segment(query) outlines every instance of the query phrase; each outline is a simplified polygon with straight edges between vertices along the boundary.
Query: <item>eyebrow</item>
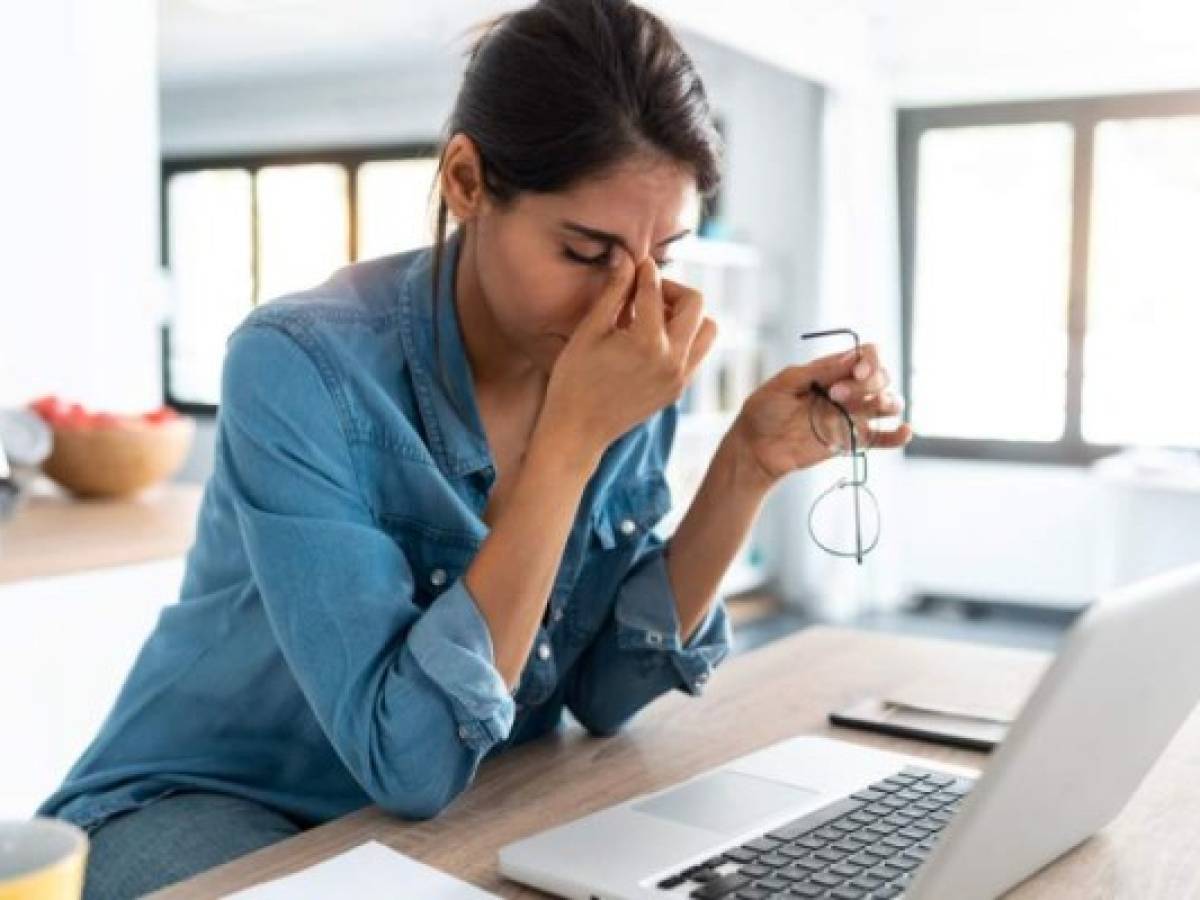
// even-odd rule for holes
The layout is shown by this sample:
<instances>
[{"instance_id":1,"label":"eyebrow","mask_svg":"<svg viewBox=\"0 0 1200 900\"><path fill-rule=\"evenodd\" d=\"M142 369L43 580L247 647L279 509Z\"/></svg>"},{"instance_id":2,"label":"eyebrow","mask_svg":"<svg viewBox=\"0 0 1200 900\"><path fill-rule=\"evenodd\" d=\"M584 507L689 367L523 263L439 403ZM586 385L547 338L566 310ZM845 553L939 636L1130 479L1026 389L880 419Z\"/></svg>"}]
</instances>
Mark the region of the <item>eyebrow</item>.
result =
<instances>
[{"instance_id":1,"label":"eyebrow","mask_svg":"<svg viewBox=\"0 0 1200 900\"><path fill-rule=\"evenodd\" d=\"M598 242L618 245L624 249L632 256L632 252L621 236L590 227L568 220L563 220L561 226L583 236ZM657 243L655 247L660 247L678 240L689 234L691 229L687 228Z\"/></svg>"}]
</instances>

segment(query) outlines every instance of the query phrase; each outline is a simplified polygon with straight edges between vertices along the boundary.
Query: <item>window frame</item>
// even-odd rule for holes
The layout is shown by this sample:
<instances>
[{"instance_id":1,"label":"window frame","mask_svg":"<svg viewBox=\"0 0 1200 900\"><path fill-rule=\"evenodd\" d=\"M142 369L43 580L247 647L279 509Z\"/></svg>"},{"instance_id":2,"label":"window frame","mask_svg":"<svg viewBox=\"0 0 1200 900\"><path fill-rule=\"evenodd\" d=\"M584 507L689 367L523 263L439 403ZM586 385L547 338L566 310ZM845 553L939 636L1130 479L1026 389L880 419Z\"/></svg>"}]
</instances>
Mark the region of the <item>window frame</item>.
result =
<instances>
[{"instance_id":1,"label":"window frame","mask_svg":"<svg viewBox=\"0 0 1200 900\"><path fill-rule=\"evenodd\" d=\"M231 153L167 156L160 161L159 203L160 225L160 265L169 269L170 253L168 182L175 175L214 169L235 169L247 171L254 177L261 168L278 165L332 164L341 166L347 174L348 226L348 258L351 263L358 261L358 171L361 165L372 162L436 157L441 146L434 140L379 145L268 151L252 153ZM168 319L160 327L160 342L162 381L162 403L179 412L201 418L215 418L218 405L182 400L174 395L171 384L170 353L172 324ZM251 205L253 277L257 283L258 258L257 237L257 212L252 191Z\"/></svg>"},{"instance_id":2,"label":"window frame","mask_svg":"<svg viewBox=\"0 0 1200 900\"><path fill-rule=\"evenodd\" d=\"M1099 121L1200 115L1200 90L1137 94L899 108L896 115L900 267L902 306L902 387L905 398L911 396L914 301L913 293L915 236L918 190L918 148L921 135L930 129L1060 122L1073 127L1071 234L1068 289L1068 346L1066 419L1063 436L1056 442L1013 441L916 435L904 449L905 455L915 457L1084 467L1124 447L1084 442L1081 429L1083 344L1087 319L1089 251L1095 130Z\"/></svg>"}]
</instances>

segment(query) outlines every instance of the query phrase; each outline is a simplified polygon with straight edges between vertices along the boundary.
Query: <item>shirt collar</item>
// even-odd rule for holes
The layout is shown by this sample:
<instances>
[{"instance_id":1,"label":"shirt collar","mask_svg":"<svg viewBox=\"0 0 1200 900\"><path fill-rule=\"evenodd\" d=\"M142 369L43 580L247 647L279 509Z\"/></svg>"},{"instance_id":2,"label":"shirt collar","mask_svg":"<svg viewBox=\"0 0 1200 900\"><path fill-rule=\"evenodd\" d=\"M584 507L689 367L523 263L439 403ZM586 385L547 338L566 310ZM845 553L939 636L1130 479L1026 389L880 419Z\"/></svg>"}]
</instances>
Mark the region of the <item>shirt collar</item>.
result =
<instances>
[{"instance_id":1,"label":"shirt collar","mask_svg":"<svg viewBox=\"0 0 1200 900\"><path fill-rule=\"evenodd\" d=\"M431 281L433 246L422 248L404 274L400 292L401 336L406 356L411 365L417 402L432 452L443 472L456 476L494 467L477 404L473 381L455 304L455 282L462 232L457 229L444 239L436 306ZM440 365L434 341L435 312L441 359Z\"/></svg>"},{"instance_id":2,"label":"shirt collar","mask_svg":"<svg viewBox=\"0 0 1200 900\"><path fill-rule=\"evenodd\" d=\"M455 301L456 270L461 247L461 229L457 229L444 239L436 309L442 360L439 367L434 347L434 308L432 284L433 246L420 249L403 275L400 293L401 335L404 351L411 367L419 412L434 458L443 472L456 477L486 469L489 482L494 478L494 463L478 408L472 375L459 322ZM620 460L639 429L634 429L611 444L603 454L594 479L596 496L602 499L616 478ZM449 394L453 391L457 407Z\"/></svg>"}]
</instances>

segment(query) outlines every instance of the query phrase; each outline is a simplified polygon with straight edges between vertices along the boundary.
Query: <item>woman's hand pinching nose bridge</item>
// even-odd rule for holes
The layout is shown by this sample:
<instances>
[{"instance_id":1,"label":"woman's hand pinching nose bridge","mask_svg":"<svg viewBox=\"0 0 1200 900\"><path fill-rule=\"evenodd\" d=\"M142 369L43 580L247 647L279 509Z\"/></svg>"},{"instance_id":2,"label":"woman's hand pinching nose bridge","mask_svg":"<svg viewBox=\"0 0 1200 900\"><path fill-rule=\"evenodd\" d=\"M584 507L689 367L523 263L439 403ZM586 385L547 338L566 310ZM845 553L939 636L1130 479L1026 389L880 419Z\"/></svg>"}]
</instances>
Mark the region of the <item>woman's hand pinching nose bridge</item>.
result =
<instances>
[{"instance_id":1,"label":"woman's hand pinching nose bridge","mask_svg":"<svg viewBox=\"0 0 1200 900\"><path fill-rule=\"evenodd\" d=\"M716 334L715 322L703 315L703 298L698 291L661 277L653 259L648 258L635 265L631 256L621 249L605 288L557 359L548 384L543 416L562 423L565 430L583 437L587 452L602 453L615 439L679 398L697 367L711 347Z\"/></svg>"}]
</instances>

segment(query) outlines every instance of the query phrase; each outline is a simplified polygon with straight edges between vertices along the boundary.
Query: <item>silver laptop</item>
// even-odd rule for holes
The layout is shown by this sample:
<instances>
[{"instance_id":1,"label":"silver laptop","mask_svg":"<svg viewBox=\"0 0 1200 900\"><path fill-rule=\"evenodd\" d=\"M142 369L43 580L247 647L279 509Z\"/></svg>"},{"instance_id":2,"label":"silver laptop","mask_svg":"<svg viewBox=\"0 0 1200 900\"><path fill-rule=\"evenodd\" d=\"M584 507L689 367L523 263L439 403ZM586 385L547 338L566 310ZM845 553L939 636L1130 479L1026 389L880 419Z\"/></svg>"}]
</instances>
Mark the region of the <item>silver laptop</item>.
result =
<instances>
[{"instance_id":1,"label":"silver laptop","mask_svg":"<svg viewBox=\"0 0 1200 900\"><path fill-rule=\"evenodd\" d=\"M1200 628L1200 567L1197 563L1106 593L1077 622L983 774L823 737L804 736L782 741L661 791L644 795L502 847L499 868L506 877L564 897L603 900L646 898L795 898L943 900L991 900L1101 829L1119 812L1200 698L1200 666L1195 647Z\"/></svg>"}]
</instances>

